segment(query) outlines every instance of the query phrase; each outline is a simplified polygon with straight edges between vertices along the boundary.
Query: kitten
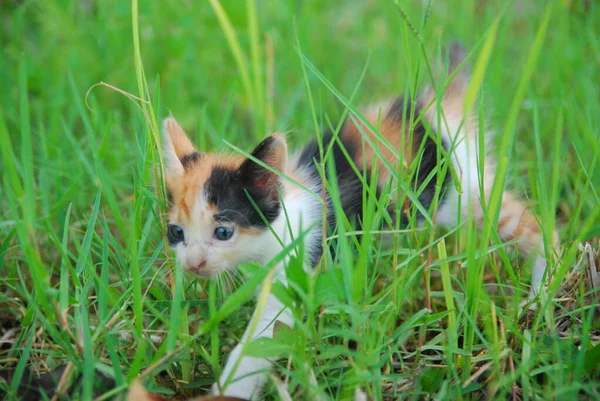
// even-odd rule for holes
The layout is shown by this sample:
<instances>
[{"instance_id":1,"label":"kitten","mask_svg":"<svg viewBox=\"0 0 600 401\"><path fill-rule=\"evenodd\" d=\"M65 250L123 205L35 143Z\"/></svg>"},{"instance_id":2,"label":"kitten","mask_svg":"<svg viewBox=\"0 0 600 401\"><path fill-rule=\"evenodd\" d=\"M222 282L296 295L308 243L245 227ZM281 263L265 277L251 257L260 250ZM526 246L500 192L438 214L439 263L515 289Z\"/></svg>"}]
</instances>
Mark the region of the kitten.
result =
<instances>
[{"instance_id":1,"label":"kitten","mask_svg":"<svg viewBox=\"0 0 600 401\"><path fill-rule=\"evenodd\" d=\"M164 152L166 164L166 179L171 201L167 237L178 258L187 270L203 277L209 277L234 268L241 262L268 262L304 230L313 227L304 237L308 256L307 266L316 265L322 253L322 205L319 197L309 193L322 194L322 181L316 167L319 162L319 150L316 140L294 153L289 153L285 137L278 133L270 135L253 150L252 157L262 163L236 155L204 153L198 151L174 119L170 117L164 121ZM339 140L332 144L333 133L326 133L323 138L324 149L331 145L342 207L349 219L359 220L363 207L363 185L352 167L357 166L367 178L373 168L378 167L377 185L379 189L393 181L390 171L376 156L375 146L391 166L407 165L416 157L420 157L412 188L425 187L417 197L424 208L428 210L437 189L441 189L436 224L449 227L467 219L470 207L477 224L482 224L484 215L480 199L478 126L476 118L463 115L464 96L470 75L463 68L447 86L441 104L443 116L439 119L436 94L432 88L425 89L414 106L416 116L423 115L410 132L402 123L404 110L410 110L411 105L400 98L365 109L363 114L397 152L392 151L378 141L374 133L356 119L345 121L339 134ZM531 279L531 297L539 290L546 268L546 253L540 228L526 204L509 192L504 192L497 230L502 241L516 240L519 250L536 257ZM239 344L231 353L221 376L213 391L232 396L256 398L266 379L271 360L241 356ZM278 320L292 327L294 322L291 313L275 296L269 295L266 306L252 337L272 337L274 321ZM493 158L486 155L482 190L487 202L495 176ZM445 178L438 180L438 171L450 159L464 189L462 194L457 193L448 168ZM464 60L464 50L454 45L450 50L450 68L455 69ZM396 204L392 199L389 209L392 218L407 222L405 209L395 216ZM327 221L331 228L335 226L332 200L327 197ZM284 266L278 266L276 279L286 284ZM240 355L241 361L230 383L225 383ZM275 173L280 172L303 185L303 189ZM250 333L246 332L242 340L247 342ZM552 233L554 247L557 241L556 233ZM349 162L344 153L348 154L354 163ZM440 181L442 188L435 188ZM398 151L404 160L397 157ZM428 133L425 123L432 132Z\"/></svg>"}]
</instances>

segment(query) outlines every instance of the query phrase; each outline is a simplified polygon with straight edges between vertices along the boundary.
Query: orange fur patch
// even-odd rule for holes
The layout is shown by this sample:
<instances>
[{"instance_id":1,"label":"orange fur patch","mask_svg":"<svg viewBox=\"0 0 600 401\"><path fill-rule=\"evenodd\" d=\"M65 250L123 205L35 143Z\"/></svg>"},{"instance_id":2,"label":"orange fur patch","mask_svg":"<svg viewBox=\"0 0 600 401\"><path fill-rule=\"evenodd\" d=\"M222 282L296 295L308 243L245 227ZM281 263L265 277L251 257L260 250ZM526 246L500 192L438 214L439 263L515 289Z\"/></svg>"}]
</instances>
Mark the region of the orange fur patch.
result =
<instances>
[{"instance_id":1,"label":"orange fur patch","mask_svg":"<svg viewBox=\"0 0 600 401\"><path fill-rule=\"evenodd\" d=\"M167 184L173 199L174 206L171 211L171 216L175 221L184 222L190 217L191 211L198 199L198 197L202 192L207 181L210 177L214 168L221 168L234 171L240 166L244 159L243 157L234 155L206 154L201 160L193 165L193 167L185 171L182 175L170 179Z\"/></svg>"},{"instance_id":2,"label":"orange fur patch","mask_svg":"<svg viewBox=\"0 0 600 401\"><path fill-rule=\"evenodd\" d=\"M247 227L249 228L244 227L240 227L237 229L239 233L243 235L256 236L263 234L263 230L252 227Z\"/></svg>"},{"instance_id":3,"label":"orange fur patch","mask_svg":"<svg viewBox=\"0 0 600 401\"><path fill-rule=\"evenodd\" d=\"M385 165L384 160L393 166L397 167L399 162L410 164L420 144L412 140L407 127L402 128L402 122L393 118L386 118L393 102L385 102L376 106L371 107L362 112L364 116L379 132L389 143L390 147L382 143L375 133L359 121L357 126L349 119L341 134L342 138L358 144L357 156L355 162L358 167L364 166L370 169L375 165L379 170L379 184L388 183L391 173ZM374 146L370 145L363 139L365 134Z\"/></svg>"},{"instance_id":4,"label":"orange fur patch","mask_svg":"<svg viewBox=\"0 0 600 401\"><path fill-rule=\"evenodd\" d=\"M542 232L537 220L528 207L525 202L519 199L511 192L505 191L502 198L500 214L497 225L497 230L502 240L507 241L517 240L517 245L519 249L527 255L540 250L542 243ZM483 223L483 215L478 197L473 197L474 216L477 220L480 227ZM490 197L489 193L493 184L492 178L488 176L484 184L486 187L486 197ZM556 232L552 232L552 248L558 249L558 236Z\"/></svg>"}]
</instances>

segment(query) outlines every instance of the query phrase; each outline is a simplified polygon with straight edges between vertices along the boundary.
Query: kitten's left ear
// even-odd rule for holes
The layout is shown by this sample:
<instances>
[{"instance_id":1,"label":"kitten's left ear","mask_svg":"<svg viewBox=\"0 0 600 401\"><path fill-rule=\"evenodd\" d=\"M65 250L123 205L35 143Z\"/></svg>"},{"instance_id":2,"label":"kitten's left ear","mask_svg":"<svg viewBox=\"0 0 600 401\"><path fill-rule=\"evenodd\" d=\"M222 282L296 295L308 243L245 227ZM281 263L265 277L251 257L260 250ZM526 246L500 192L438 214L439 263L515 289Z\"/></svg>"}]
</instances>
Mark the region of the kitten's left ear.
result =
<instances>
[{"instance_id":1,"label":"kitten's left ear","mask_svg":"<svg viewBox=\"0 0 600 401\"><path fill-rule=\"evenodd\" d=\"M285 137L281 134L277 133L269 136L258 145L252 153L252 156L271 168L276 171L285 173L287 165L287 145ZM267 191L273 200L277 198L277 190L280 184L279 178L277 174L261 165L255 162L251 159L248 159L241 165L240 170L245 181L250 183L253 188L263 191Z\"/></svg>"},{"instance_id":2,"label":"kitten's left ear","mask_svg":"<svg viewBox=\"0 0 600 401\"><path fill-rule=\"evenodd\" d=\"M187 167L188 167L196 161L202 156L196 149L182 128L173 117L167 117L163 123L163 150L166 168L167 179L182 175Z\"/></svg>"}]
</instances>

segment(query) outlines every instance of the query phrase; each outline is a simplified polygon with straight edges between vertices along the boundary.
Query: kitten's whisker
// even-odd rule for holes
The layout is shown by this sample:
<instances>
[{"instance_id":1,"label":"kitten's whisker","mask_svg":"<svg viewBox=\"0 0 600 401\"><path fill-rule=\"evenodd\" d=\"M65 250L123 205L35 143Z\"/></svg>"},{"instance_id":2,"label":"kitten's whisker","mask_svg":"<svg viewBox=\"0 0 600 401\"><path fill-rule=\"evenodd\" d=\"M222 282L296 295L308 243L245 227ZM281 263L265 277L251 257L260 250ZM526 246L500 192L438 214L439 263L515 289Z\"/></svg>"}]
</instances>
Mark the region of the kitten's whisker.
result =
<instances>
[{"instance_id":1,"label":"kitten's whisker","mask_svg":"<svg viewBox=\"0 0 600 401\"><path fill-rule=\"evenodd\" d=\"M232 273L232 271L228 270L226 270L224 271L227 278L227 288L225 289L226 293L227 294L231 293L235 285L234 279Z\"/></svg>"}]
</instances>

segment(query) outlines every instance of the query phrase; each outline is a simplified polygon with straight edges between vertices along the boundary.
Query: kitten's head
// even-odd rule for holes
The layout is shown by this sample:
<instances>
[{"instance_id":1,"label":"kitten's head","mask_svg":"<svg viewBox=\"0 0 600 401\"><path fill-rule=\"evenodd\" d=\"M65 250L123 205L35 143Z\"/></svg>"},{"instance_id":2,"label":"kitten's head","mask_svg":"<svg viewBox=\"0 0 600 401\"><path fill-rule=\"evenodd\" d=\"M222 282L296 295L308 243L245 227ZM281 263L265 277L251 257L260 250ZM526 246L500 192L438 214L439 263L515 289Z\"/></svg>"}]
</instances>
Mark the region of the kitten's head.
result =
<instances>
[{"instance_id":1,"label":"kitten's head","mask_svg":"<svg viewBox=\"0 0 600 401\"><path fill-rule=\"evenodd\" d=\"M268 227L281 213L280 191L282 182L278 175L251 159L233 155L202 153L197 150L174 118L170 117L164 121L164 153L167 185L170 197L169 223L166 235L178 258L186 269L201 276L210 276L235 267L242 262L263 260L266 240L272 238ZM287 145L283 135L273 134L260 143L252 153L253 157L276 171L285 172L287 157Z\"/></svg>"}]
</instances>

